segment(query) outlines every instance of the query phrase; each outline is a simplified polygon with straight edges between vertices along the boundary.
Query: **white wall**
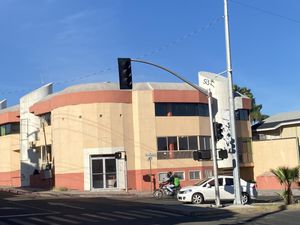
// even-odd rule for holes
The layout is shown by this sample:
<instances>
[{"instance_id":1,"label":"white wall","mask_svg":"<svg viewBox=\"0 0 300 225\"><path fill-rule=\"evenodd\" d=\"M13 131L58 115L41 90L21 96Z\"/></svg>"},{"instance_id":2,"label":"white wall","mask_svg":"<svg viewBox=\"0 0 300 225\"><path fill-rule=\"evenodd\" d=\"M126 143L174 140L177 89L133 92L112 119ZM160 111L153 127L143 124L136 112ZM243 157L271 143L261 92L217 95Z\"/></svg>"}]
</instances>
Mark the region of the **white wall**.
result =
<instances>
[{"instance_id":1,"label":"white wall","mask_svg":"<svg viewBox=\"0 0 300 225\"><path fill-rule=\"evenodd\" d=\"M53 88L53 84L48 84L43 86L20 98L20 148L21 170L21 186L30 186L30 175L32 175L34 169L38 169L38 155L34 155L39 153L32 150L29 143L36 140L36 136L39 130L40 126L40 119L32 113L30 113L29 108L35 103L39 101L48 95L52 93Z\"/></svg>"},{"instance_id":2,"label":"white wall","mask_svg":"<svg viewBox=\"0 0 300 225\"><path fill-rule=\"evenodd\" d=\"M226 133L230 134L229 121L229 101L228 80L226 77L216 74L208 72L199 72L198 74L199 86L205 89L210 89L213 98L217 99L217 103L214 102L213 106L213 110L215 114L215 121L223 124L223 127L225 127L224 138L219 141L218 142L216 147L219 149L222 148L229 150L229 146L225 143L231 140L224 139L226 138ZM218 161L218 168L231 168L232 166L233 155L229 153L227 159L221 160Z\"/></svg>"}]
</instances>

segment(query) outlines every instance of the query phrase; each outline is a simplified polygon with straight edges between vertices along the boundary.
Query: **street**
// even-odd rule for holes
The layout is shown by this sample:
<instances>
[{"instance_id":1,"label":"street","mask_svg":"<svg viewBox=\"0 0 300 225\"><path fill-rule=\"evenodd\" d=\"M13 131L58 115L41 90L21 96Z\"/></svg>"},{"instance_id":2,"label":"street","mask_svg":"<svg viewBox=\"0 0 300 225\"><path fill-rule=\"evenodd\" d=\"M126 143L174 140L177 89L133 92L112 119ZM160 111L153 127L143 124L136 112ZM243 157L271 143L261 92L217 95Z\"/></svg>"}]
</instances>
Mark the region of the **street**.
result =
<instances>
[{"instance_id":1,"label":"street","mask_svg":"<svg viewBox=\"0 0 300 225\"><path fill-rule=\"evenodd\" d=\"M42 224L114 224L147 225L162 224L166 225L185 224L284 224L297 224L300 219L300 215L298 210L288 210L269 213L242 214L238 214L225 209L201 208L206 212L210 212L202 215L193 216L187 215L183 210L181 214L168 209L168 205L184 207L190 208L191 206L181 204L174 200L170 199L159 201L154 201L151 199L131 199L125 198L121 199L95 198L66 198L62 199L52 198L36 198L25 196L20 196L4 192L0 192L0 225L15 224L27 225Z\"/></svg>"}]
</instances>

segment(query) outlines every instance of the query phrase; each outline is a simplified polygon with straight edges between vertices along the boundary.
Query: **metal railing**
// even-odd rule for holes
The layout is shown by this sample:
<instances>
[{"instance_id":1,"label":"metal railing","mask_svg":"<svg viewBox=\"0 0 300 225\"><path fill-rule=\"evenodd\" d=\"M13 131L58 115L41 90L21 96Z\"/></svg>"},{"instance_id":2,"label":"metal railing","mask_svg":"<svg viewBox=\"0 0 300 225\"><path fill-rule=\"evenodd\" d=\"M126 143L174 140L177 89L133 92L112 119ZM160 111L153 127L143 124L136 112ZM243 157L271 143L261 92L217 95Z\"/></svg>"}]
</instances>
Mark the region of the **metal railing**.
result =
<instances>
[{"instance_id":1,"label":"metal railing","mask_svg":"<svg viewBox=\"0 0 300 225\"><path fill-rule=\"evenodd\" d=\"M172 151L158 151L157 154L157 158L158 160L173 159L178 159L193 158L193 151L195 150L176 150Z\"/></svg>"}]
</instances>

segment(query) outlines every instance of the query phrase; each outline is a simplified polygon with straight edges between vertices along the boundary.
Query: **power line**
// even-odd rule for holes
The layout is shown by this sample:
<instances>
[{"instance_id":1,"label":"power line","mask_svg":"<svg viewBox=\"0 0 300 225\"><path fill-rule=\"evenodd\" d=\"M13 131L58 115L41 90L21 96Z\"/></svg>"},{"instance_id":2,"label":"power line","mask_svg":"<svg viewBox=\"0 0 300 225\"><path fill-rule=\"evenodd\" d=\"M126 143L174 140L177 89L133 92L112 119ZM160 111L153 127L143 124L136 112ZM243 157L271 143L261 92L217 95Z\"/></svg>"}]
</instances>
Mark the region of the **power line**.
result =
<instances>
[{"instance_id":1,"label":"power line","mask_svg":"<svg viewBox=\"0 0 300 225\"><path fill-rule=\"evenodd\" d=\"M222 16L220 16L216 18L211 22L210 22L206 25L198 29L188 33L166 44L144 54L138 57L135 58L140 59L146 58L155 54L159 53L168 48L174 46L174 45L179 43L200 33L206 30L207 30L219 22L225 17Z\"/></svg>"},{"instance_id":2,"label":"power line","mask_svg":"<svg viewBox=\"0 0 300 225\"><path fill-rule=\"evenodd\" d=\"M274 16L280 18L284 19L288 21L300 24L300 20L296 20L296 19L285 16L268 10L262 9L258 7L254 6L244 3L240 2L236 0L229 0L232 2L243 6L249 8L253 9L257 11L259 11L266 14Z\"/></svg>"}]
</instances>

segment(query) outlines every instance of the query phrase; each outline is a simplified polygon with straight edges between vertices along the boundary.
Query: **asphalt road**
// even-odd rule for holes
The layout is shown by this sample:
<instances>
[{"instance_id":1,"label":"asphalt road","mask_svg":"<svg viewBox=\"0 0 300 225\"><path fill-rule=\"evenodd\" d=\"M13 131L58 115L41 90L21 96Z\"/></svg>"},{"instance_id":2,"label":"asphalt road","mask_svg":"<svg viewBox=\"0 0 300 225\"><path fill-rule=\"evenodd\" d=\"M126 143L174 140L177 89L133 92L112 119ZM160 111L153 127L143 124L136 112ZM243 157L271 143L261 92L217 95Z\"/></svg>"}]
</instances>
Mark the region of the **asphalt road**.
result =
<instances>
[{"instance_id":1,"label":"asphalt road","mask_svg":"<svg viewBox=\"0 0 300 225\"><path fill-rule=\"evenodd\" d=\"M173 212L167 209L168 204L179 205L177 201L170 199L160 201L146 200L145 201L127 198L120 199L96 198L80 198L76 199L72 198L59 199L55 198L35 198L23 196L18 196L8 193L0 192L0 225L15 224L27 225L42 224L102 224L107 225L116 224L124 225L128 224L133 225L154 225L158 224L167 225L173 225L220 224L291 224L299 224L300 219L300 215L299 211L280 211L272 213L245 215L236 214L230 211L219 209L214 209L223 212L217 214L212 211L208 214L196 216L188 216L183 213Z\"/></svg>"}]
</instances>

